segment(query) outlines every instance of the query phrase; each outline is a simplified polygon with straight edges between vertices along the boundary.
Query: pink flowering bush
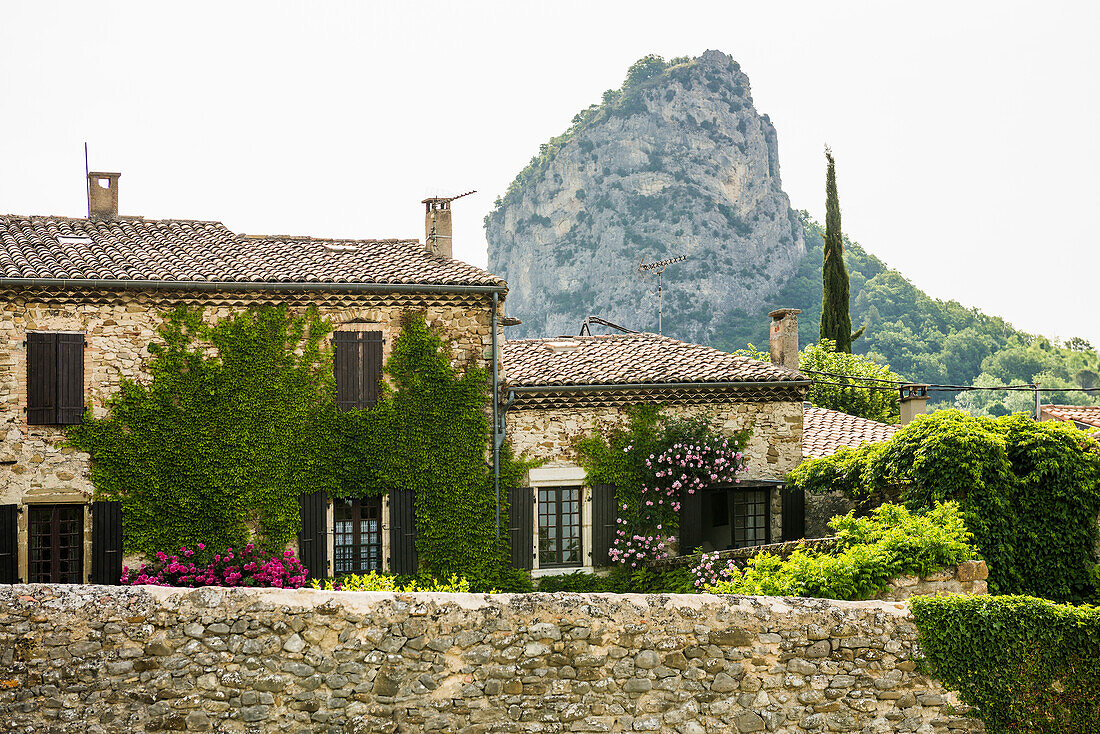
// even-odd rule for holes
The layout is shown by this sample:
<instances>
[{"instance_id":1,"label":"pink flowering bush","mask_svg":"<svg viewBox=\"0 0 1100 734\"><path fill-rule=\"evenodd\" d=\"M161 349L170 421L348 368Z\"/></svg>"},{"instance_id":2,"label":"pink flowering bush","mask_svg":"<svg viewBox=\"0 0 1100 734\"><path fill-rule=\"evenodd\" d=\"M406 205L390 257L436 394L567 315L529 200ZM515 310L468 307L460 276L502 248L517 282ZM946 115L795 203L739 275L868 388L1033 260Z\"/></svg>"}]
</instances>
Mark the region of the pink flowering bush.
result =
<instances>
[{"instance_id":1,"label":"pink flowering bush","mask_svg":"<svg viewBox=\"0 0 1100 734\"><path fill-rule=\"evenodd\" d=\"M709 486L740 482L738 475L745 470L738 440L720 436L695 436L690 439L677 441L658 453L649 453L648 458L638 457L644 462L643 481L634 508L629 503L621 504L615 539L609 554L614 562L631 567L636 567L648 560L658 560L669 557L676 548L676 537L673 531L678 525L681 504L683 496L700 492ZM633 442L622 449L627 454L634 450Z\"/></svg>"},{"instance_id":2,"label":"pink flowering bush","mask_svg":"<svg viewBox=\"0 0 1100 734\"><path fill-rule=\"evenodd\" d=\"M721 582L729 582L736 578L740 578L742 572L739 566L732 559L724 561L719 560L720 553L716 551L712 553L702 553L698 564L690 567L690 571L693 578L694 588L704 590Z\"/></svg>"},{"instance_id":3,"label":"pink flowering bush","mask_svg":"<svg viewBox=\"0 0 1100 734\"><path fill-rule=\"evenodd\" d=\"M222 553L205 553L206 546L200 542L196 548L202 560L196 557L196 551L182 546L178 554L170 556L163 552L156 552L156 562L142 565L139 570L124 568L121 583L125 585L152 585L178 587L224 586L302 588L308 573L291 550L273 554L250 543L238 551L228 548Z\"/></svg>"}]
</instances>

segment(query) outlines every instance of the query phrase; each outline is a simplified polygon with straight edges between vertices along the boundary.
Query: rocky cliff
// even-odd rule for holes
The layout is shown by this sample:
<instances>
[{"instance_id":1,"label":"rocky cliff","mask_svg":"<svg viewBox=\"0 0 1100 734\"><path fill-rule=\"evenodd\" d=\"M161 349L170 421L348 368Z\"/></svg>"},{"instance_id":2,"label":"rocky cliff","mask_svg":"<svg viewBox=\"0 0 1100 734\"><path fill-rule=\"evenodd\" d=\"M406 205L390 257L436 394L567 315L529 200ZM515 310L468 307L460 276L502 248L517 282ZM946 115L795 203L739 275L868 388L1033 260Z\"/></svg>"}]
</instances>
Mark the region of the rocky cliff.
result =
<instances>
[{"instance_id":1,"label":"rocky cliff","mask_svg":"<svg viewBox=\"0 0 1100 734\"><path fill-rule=\"evenodd\" d=\"M803 228L781 187L775 128L754 108L748 78L732 58L717 50L667 63L650 56L631 67L622 89L605 92L603 102L579 113L567 133L546 143L486 218L490 270L508 279L507 312L525 323L508 331L511 336L543 336L576 333L585 315L596 315L639 330L657 331L656 277L638 270L639 264L685 254L689 259L669 266L664 275L664 334L695 342L720 343L732 324L757 312L760 303L777 292L796 270L805 253Z\"/></svg>"}]
</instances>

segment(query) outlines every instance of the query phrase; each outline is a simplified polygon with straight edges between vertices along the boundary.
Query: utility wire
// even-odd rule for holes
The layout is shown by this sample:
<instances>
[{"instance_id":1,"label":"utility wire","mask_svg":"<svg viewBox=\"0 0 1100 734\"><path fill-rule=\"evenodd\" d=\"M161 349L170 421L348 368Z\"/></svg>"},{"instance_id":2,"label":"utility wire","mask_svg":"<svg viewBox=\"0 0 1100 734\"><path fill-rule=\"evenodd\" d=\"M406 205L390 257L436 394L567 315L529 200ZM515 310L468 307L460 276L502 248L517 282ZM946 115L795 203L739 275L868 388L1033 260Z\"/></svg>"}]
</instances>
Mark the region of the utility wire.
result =
<instances>
[{"instance_id":1,"label":"utility wire","mask_svg":"<svg viewBox=\"0 0 1100 734\"><path fill-rule=\"evenodd\" d=\"M1100 388L1074 388L1038 387L1028 384L1005 386L972 386L950 385L927 385L929 391L945 392L988 391L1006 390L1010 391L1045 392L1080 392L1100 394ZM868 390L895 391L899 388L874 385L861 385L821 380L816 378L811 381L815 385L824 385ZM875 380L881 382L893 383L897 385L914 384L887 380ZM835 376L848 379L875 379L844 375ZM799 370L803 372L815 372L808 370Z\"/></svg>"}]
</instances>

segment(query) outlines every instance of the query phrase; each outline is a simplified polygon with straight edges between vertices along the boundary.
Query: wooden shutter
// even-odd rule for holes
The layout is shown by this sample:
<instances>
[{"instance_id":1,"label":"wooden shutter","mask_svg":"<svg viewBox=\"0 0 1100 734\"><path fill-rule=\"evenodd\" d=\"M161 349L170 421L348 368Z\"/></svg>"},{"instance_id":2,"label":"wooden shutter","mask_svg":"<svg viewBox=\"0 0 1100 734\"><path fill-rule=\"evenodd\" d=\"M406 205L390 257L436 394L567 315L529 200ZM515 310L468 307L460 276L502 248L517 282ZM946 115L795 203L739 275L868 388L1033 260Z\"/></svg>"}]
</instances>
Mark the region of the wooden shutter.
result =
<instances>
[{"instance_id":1,"label":"wooden shutter","mask_svg":"<svg viewBox=\"0 0 1100 734\"><path fill-rule=\"evenodd\" d=\"M783 542L801 539L805 537L805 494L803 489L790 489L785 487L781 489L782 511L782 538Z\"/></svg>"},{"instance_id":2,"label":"wooden shutter","mask_svg":"<svg viewBox=\"0 0 1100 734\"><path fill-rule=\"evenodd\" d=\"M57 353L58 357L57 376L57 424L66 425L80 424L84 411L84 335L77 333L58 333L57 338Z\"/></svg>"},{"instance_id":3,"label":"wooden shutter","mask_svg":"<svg viewBox=\"0 0 1100 734\"><path fill-rule=\"evenodd\" d=\"M415 491L390 490L389 494L390 512L389 520L390 528L390 571L396 574L409 575L416 574L419 568L415 542L416 535L415 524Z\"/></svg>"},{"instance_id":4,"label":"wooden shutter","mask_svg":"<svg viewBox=\"0 0 1100 734\"><path fill-rule=\"evenodd\" d=\"M121 515L121 501L97 501L92 503L92 569L91 580L92 584L119 585L122 573L122 561L123 557L122 546L123 537Z\"/></svg>"},{"instance_id":5,"label":"wooden shutter","mask_svg":"<svg viewBox=\"0 0 1100 734\"><path fill-rule=\"evenodd\" d=\"M616 531L617 509L616 489L613 485L605 484L592 485L592 565L596 567L611 566L609 552L613 545Z\"/></svg>"},{"instance_id":6,"label":"wooden shutter","mask_svg":"<svg viewBox=\"0 0 1100 734\"><path fill-rule=\"evenodd\" d=\"M299 496L301 527L298 537L299 550L298 557L303 566L308 570L308 579L324 579L327 575L327 521L328 498L323 490Z\"/></svg>"},{"instance_id":7,"label":"wooden shutter","mask_svg":"<svg viewBox=\"0 0 1100 734\"><path fill-rule=\"evenodd\" d=\"M359 407L359 384L360 364L357 332L338 331L333 334L334 352L334 373L336 385L336 401L338 410L345 411Z\"/></svg>"},{"instance_id":8,"label":"wooden shutter","mask_svg":"<svg viewBox=\"0 0 1100 734\"><path fill-rule=\"evenodd\" d=\"M682 492L680 503L679 555L683 556L691 553L702 543L702 497L701 492L697 491L693 493Z\"/></svg>"},{"instance_id":9,"label":"wooden shutter","mask_svg":"<svg viewBox=\"0 0 1100 734\"><path fill-rule=\"evenodd\" d=\"M512 567L518 569L529 570L533 569L534 540L533 536L534 510L534 491L532 487L523 487L509 489L509 538L510 554Z\"/></svg>"},{"instance_id":10,"label":"wooden shutter","mask_svg":"<svg viewBox=\"0 0 1100 734\"><path fill-rule=\"evenodd\" d=\"M21 582L18 572L18 534L17 530L18 506L14 504L0 505L0 583L12 584Z\"/></svg>"},{"instance_id":11,"label":"wooden shutter","mask_svg":"<svg viewBox=\"0 0 1100 734\"><path fill-rule=\"evenodd\" d=\"M27 372L27 420L29 425L52 425L57 423L57 376L58 355L56 334L28 332L26 336Z\"/></svg>"},{"instance_id":12,"label":"wooden shutter","mask_svg":"<svg viewBox=\"0 0 1100 734\"><path fill-rule=\"evenodd\" d=\"M362 383L361 388L362 402L361 407L370 407L378 402L379 383L382 378L382 351L383 341L381 331L369 331L367 332L359 332L361 341L361 356L362 370L361 375Z\"/></svg>"}]
</instances>

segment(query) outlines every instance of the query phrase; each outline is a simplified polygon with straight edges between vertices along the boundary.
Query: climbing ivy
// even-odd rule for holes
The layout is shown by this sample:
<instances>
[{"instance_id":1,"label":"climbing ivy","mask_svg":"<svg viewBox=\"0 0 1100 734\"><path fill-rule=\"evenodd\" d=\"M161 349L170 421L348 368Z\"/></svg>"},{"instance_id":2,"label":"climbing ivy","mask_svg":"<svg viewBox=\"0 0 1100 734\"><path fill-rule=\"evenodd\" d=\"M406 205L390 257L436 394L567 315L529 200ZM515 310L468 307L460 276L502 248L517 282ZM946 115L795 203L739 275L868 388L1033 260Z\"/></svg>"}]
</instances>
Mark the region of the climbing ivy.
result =
<instances>
[{"instance_id":1,"label":"climbing ivy","mask_svg":"<svg viewBox=\"0 0 1100 734\"><path fill-rule=\"evenodd\" d=\"M424 575L446 579L453 573L466 577L475 589L524 587L525 581L508 568L506 547L497 537L491 466L487 451L489 435L487 374L475 366L458 373L443 340L429 330L421 313L407 312L385 368L394 386L383 385L379 402L367 410L336 411L331 350L322 346L330 328L314 307L296 314L281 306L266 306L234 314L209 325L200 310L180 308L167 314L152 345L149 383L123 379L119 391L108 400L109 416L97 419L89 415L69 432L70 444L93 455L91 478L98 497L122 501L125 549L147 555L203 543L210 549L241 547L253 537L270 548L282 548L299 530L298 496L318 489L339 497L359 497L395 491L415 490L416 544ZM527 467L503 447L501 487L518 486Z\"/></svg>"},{"instance_id":2,"label":"climbing ivy","mask_svg":"<svg viewBox=\"0 0 1100 734\"><path fill-rule=\"evenodd\" d=\"M947 687L958 691L963 702L976 707L988 733L1031 732L1039 734L1078 734L1095 731L1100 718L1100 655L1100 608L1076 607L1025 596L925 596L912 598L909 604L919 632L919 642L925 658L921 663L923 671L936 677Z\"/></svg>"},{"instance_id":3,"label":"climbing ivy","mask_svg":"<svg viewBox=\"0 0 1100 734\"><path fill-rule=\"evenodd\" d=\"M1037 423L1020 414L997 419L972 417L960 411L939 411L920 417L897 432L889 442L839 452L833 456L804 462L788 476L788 486L814 492L841 490L853 498L864 499L873 492L896 494L912 509L929 509L938 501L955 500L961 505L966 525L990 568L989 588L994 593L1028 594L1063 601L1080 601L1095 595L1096 550L1100 535L1096 520L1100 509L1100 444L1083 432L1060 422Z\"/></svg>"}]
</instances>

